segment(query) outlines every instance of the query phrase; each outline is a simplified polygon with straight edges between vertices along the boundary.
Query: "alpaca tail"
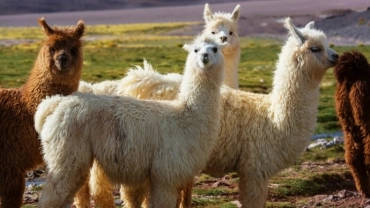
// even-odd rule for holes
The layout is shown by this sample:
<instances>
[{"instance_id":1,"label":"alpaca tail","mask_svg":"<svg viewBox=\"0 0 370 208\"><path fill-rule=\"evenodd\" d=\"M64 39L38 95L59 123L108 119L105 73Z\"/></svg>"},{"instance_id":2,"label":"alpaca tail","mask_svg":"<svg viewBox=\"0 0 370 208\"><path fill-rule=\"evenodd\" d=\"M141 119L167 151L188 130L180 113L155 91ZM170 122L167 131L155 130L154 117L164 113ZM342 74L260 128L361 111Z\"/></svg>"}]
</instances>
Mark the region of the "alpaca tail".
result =
<instances>
[{"instance_id":1,"label":"alpaca tail","mask_svg":"<svg viewBox=\"0 0 370 208\"><path fill-rule=\"evenodd\" d=\"M177 95L179 91L182 79L182 75L173 73L163 75L154 70L151 64L144 60L144 68L137 66L130 69L125 77L121 81L118 93L120 95L130 96L135 97L141 99L164 100L173 100Z\"/></svg>"},{"instance_id":2,"label":"alpaca tail","mask_svg":"<svg viewBox=\"0 0 370 208\"><path fill-rule=\"evenodd\" d=\"M340 77L341 74L345 75L347 71L353 74L357 72L360 77L363 72L369 73L370 71L370 67L368 62L365 56L361 53L357 51L352 51L350 52L346 52L342 54L339 58L339 61L334 70L334 72L337 78L341 78Z\"/></svg>"},{"instance_id":3,"label":"alpaca tail","mask_svg":"<svg viewBox=\"0 0 370 208\"><path fill-rule=\"evenodd\" d=\"M45 123L47 117L53 113L55 109L61 101L63 97L59 95L57 95L50 97L46 97L39 105L37 108L37 110L34 117L35 124L35 130L39 133L40 133Z\"/></svg>"}]
</instances>

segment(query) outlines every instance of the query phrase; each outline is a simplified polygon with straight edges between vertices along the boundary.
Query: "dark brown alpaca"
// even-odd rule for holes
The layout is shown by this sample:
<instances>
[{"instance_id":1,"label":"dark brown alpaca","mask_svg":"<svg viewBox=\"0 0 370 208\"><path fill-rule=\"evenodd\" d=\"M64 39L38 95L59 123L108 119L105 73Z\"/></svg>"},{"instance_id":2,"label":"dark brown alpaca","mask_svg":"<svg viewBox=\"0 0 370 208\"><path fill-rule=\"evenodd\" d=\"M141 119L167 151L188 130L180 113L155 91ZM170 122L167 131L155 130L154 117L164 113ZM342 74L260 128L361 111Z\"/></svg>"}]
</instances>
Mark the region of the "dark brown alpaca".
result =
<instances>
[{"instance_id":1,"label":"dark brown alpaca","mask_svg":"<svg viewBox=\"0 0 370 208\"><path fill-rule=\"evenodd\" d=\"M25 172L35 168L43 163L38 136L34 128L34 115L37 107L41 100L47 96L58 94L67 95L77 91L81 73L83 59L81 37L84 32L84 23L80 20L75 28L50 28L42 17L38 22L43 28L47 36L40 50L39 54L26 83L21 88L7 89L0 89L0 197L0 207L5 208L14 208L21 207L23 200L23 194L25 186Z\"/></svg>"},{"instance_id":2,"label":"dark brown alpaca","mask_svg":"<svg viewBox=\"0 0 370 208\"><path fill-rule=\"evenodd\" d=\"M337 84L335 97L336 101L336 109L338 117L344 133L345 141L345 156L346 162L349 166L358 191L366 195L366 197L370 197L370 128L370 67L364 55L356 51L344 53L339 59L339 62L335 68L334 72L338 82Z\"/></svg>"}]
</instances>

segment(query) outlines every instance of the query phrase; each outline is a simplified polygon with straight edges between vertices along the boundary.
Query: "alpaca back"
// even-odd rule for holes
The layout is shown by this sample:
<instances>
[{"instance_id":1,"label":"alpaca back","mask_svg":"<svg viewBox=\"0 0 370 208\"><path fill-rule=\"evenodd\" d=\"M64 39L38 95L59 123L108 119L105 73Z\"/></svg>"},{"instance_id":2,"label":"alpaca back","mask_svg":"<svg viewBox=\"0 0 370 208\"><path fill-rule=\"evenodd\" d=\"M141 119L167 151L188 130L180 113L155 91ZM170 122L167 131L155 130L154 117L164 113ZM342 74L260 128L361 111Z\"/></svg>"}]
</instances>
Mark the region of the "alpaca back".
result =
<instances>
[{"instance_id":1,"label":"alpaca back","mask_svg":"<svg viewBox=\"0 0 370 208\"><path fill-rule=\"evenodd\" d=\"M123 95L132 96L140 99L163 100L174 100L179 92L182 79L182 75L178 74L171 73L164 75L160 74L154 70L151 64L144 60L143 67L139 66L130 69L127 74L120 82L118 91L118 95Z\"/></svg>"}]
</instances>

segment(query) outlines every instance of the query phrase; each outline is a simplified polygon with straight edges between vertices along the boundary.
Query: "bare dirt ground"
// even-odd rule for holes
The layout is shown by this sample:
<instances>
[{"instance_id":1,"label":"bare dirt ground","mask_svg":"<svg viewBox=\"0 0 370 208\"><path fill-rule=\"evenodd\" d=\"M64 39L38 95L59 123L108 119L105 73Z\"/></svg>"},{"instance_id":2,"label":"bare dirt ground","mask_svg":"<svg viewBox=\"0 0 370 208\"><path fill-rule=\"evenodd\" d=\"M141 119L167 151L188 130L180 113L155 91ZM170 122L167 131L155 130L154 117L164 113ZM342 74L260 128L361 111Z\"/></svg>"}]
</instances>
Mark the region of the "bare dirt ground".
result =
<instances>
[{"instance_id":1,"label":"bare dirt ground","mask_svg":"<svg viewBox=\"0 0 370 208\"><path fill-rule=\"evenodd\" d=\"M344 208L370 208L370 198L366 198L356 191L352 176L347 172L336 178L330 178L320 183L325 186L325 190L321 194L310 196L290 196L284 197L274 194L270 189L267 200L269 202L286 202L290 204L282 207L292 207L307 208L316 207L329 208L333 207ZM240 207L240 203L236 200L238 199L237 189L238 185L229 174L221 178L211 178L197 182L195 186L196 188L207 189L222 188L231 191L229 192L225 191L227 196L211 196L214 197L226 197ZM308 171L313 174L321 174L330 171L339 171L348 170L344 160L337 160L339 161L321 162L305 162L300 165L300 169L304 171ZM40 185L36 185L27 185L24 197L24 203L33 206L38 202L41 191ZM27 174L27 179L31 181L43 181L45 177L45 173L43 169L31 171ZM119 191L117 187L113 194L117 205L122 205L122 202L119 198ZM291 173L291 175L295 175L295 170L289 168L283 171ZM270 183L268 187L276 187L277 184ZM197 207L197 203L193 203L192 207ZM193 194L193 198L197 198L197 196ZM93 201L90 202L94 205Z\"/></svg>"}]
</instances>

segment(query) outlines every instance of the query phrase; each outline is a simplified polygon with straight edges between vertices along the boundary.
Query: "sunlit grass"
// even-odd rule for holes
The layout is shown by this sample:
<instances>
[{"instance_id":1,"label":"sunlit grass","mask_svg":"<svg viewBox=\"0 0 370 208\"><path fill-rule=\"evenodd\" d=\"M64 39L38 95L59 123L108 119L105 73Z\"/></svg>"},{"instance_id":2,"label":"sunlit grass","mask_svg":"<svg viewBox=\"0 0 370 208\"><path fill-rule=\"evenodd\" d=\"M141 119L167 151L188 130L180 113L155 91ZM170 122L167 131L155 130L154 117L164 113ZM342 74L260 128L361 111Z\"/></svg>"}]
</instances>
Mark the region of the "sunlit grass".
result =
<instances>
[{"instance_id":1,"label":"sunlit grass","mask_svg":"<svg viewBox=\"0 0 370 208\"><path fill-rule=\"evenodd\" d=\"M144 35L161 35L169 31L191 25L200 24L196 22L178 22L174 23L158 23L136 24L130 24L108 25L86 25L86 36L111 36ZM38 25L35 19L35 26L31 27L0 27L0 40L3 39L44 39L44 34L42 30ZM52 24L49 25L52 26Z\"/></svg>"}]
</instances>

